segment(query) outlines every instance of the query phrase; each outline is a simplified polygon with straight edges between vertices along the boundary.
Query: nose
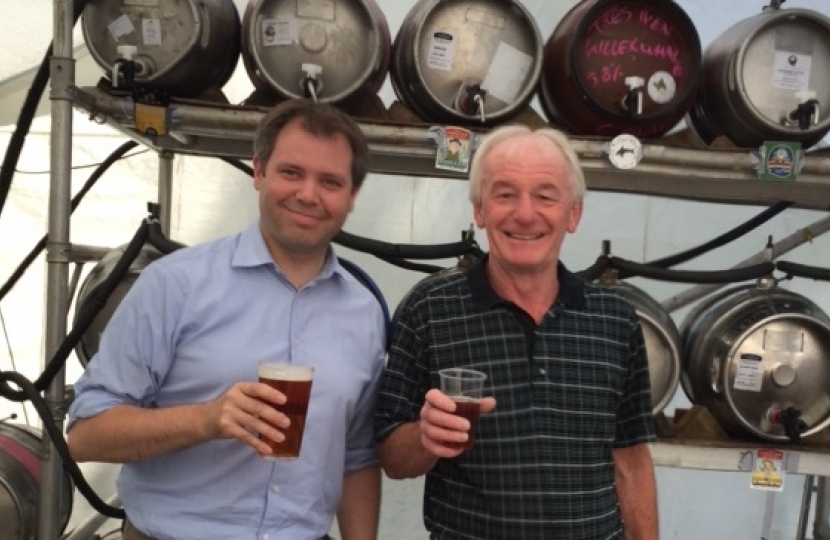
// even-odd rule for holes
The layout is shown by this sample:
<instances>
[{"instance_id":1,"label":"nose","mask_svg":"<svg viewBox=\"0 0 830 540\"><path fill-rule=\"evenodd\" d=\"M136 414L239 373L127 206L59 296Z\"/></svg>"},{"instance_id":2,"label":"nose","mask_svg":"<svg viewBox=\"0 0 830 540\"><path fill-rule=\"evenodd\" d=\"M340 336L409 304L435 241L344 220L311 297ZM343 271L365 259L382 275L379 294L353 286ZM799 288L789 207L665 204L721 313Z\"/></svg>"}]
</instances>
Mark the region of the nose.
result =
<instances>
[{"instance_id":1,"label":"nose","mask_svg":"<svg viewBox=\"0 0 830 540\"><path fill-rule=\"evenodd\" d=\"M516 203L513 210L513 216L516 221L523 222L531 221L535 215L536 211L533 199L529 194L522 194L516 198Z\"/></svg>"},{"instance_id":2,"label":"nose","mask_svg":"<svg viewBox=\"0 0 830 540\"><path fill-rule=\"evenodd\" d=\"M298 187L296 194L296 198L301 202L305 204L314 204L317 199L317 188L316 183L313 179L307 178Z\"/></svg>"}]
</instances>

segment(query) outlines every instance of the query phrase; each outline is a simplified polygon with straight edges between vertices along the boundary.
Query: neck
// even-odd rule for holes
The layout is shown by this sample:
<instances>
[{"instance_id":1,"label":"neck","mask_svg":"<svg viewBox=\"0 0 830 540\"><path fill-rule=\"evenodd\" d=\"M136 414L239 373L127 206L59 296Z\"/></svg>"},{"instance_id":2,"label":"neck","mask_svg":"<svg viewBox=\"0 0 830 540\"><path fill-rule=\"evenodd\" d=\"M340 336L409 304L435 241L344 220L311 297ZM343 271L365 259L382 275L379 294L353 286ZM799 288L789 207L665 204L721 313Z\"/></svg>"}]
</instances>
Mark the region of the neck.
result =
<instances>
[{"instance_id":1,"label":"neck","mask_svg":"<svg viewBox=\"0 0 830 540\"><path fill-rule=\"evenodd\" d=\"M266 241L270 255L275 263L293 286L298 290L304 286L317 276L321 271L325 263L327 250L321 253L313 252L303 252L287 251L271 244Z\"/></svg>"},{"instance_id":2,"label":"neck","mask_svg":"<svg viewBox=\"0 0 830 540\"><path fill-rule=\"evenodd\" d=\"M559 290L558 276L555 266L553 271L548 270L543 272L512 272L490 259L487 264L487 275L490 283L496 293L501 297L515 304L529 314L538 324L557 297Z\"/></svg>"}]
</instances>

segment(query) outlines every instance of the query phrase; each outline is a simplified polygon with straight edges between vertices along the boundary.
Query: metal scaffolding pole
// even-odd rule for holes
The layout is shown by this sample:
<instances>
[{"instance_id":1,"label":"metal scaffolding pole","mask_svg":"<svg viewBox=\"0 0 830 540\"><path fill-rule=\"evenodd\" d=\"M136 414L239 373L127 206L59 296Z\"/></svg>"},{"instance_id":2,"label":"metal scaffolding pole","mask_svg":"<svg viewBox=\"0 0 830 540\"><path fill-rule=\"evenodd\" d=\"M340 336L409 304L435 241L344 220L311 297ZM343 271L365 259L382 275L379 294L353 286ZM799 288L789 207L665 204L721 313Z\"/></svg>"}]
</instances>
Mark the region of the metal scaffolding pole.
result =
<instances>
[{"instance_id":1,"label":"metal scaffolding pole","mask_svg":"<svg viewBox=\"0 0 830 540\"><path fill-rule=\"evenodd\" d=\"M159 212L159 222L163 233L169 238L171 229L172 197L173 169L174 157L174 153L163 149L159 154L158 196Z\"/></svg>"},{"instance_id":2,"label":"metal scaffolding pole","mask_svg":"<svg viewBox=\"0 0 830 540\"><path fill-rule=\"evenodd\" d=\"M53 55L50 60L51 100L50 166L50 185L47 248L47 286L45 344L45 364L51 358L66 335L66 315L68 306L69 244L69 219L70 213L72 122L73 102L67 88L74 83L74 63L72 46L73 4L72 0L54 0L53 33ZM42 438L41 473L39 506L38 539L53 540L59 537L63 471L62 462L49 438ZM45 399L53 418L44 418L43 422L53 421L61 432L65 415L65 373L62 368L45 391Z\"/></svg>"}]
</instances>

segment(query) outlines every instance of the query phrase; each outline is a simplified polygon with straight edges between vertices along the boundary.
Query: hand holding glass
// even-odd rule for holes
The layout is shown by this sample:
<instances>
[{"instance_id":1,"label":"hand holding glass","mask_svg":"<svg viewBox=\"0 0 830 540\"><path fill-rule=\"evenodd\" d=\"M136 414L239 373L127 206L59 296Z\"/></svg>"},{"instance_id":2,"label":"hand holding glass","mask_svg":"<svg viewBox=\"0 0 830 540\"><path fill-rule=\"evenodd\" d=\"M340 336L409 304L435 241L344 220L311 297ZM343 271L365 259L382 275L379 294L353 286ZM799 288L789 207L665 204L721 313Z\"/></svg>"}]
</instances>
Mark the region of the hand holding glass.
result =
<instances>
[{"instance_id":1,"label":"hand holding glass","mask_svg":"<svg viewBox=\"0 0 830 540\"><path fill-rule=\"evenodd\" d=\"M261 362L259 366L259 382L264 383L278 390L286 396L286 402L282 405L274 405L275 408L287 416L290 421L289 427L283 430L284 440L280 442L271 439L262 435L259 436L260 440L267 442L271 447L272 453L263 457L267 459L296 459L300 453L311 389L313 376L313 367L274 362Z\"/></svg>"},{"instance_id":2,"label":"hand holding glass","mask_svg":"<svg viewBox=\"0 0 830 540\"><path fill-rule=\"evenodd\" d=\"M470 423L467 442L449 443L446 446L466 450L472 448L478 426L483 388L486 374L471 369L461 368L447 368L439 371L441 386L441 391L453 400L456 406L454 414L466 418Z\"/></svg>"}]
</instances>

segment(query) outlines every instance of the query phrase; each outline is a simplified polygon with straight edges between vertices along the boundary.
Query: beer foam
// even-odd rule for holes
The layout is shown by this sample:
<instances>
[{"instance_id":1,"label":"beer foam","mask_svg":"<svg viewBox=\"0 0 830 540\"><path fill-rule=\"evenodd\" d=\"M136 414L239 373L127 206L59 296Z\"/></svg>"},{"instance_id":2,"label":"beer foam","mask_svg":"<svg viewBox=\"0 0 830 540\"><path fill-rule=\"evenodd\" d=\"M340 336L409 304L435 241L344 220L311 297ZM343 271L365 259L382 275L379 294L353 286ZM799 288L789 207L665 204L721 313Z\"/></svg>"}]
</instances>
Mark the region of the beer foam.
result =
<instances>
[{"instance_id":1,"label":"beer foam","mask_svg":"<svg viewBox=\"0 0 830 540\"><path fill-rule=\"evenodd\" d=\"M267 364L259 364L258 377L276 380L291 381L295 381L299 382L312 380L314 368L309 366L285 364L265 363Z\"/></svg>"}]
</instances>

